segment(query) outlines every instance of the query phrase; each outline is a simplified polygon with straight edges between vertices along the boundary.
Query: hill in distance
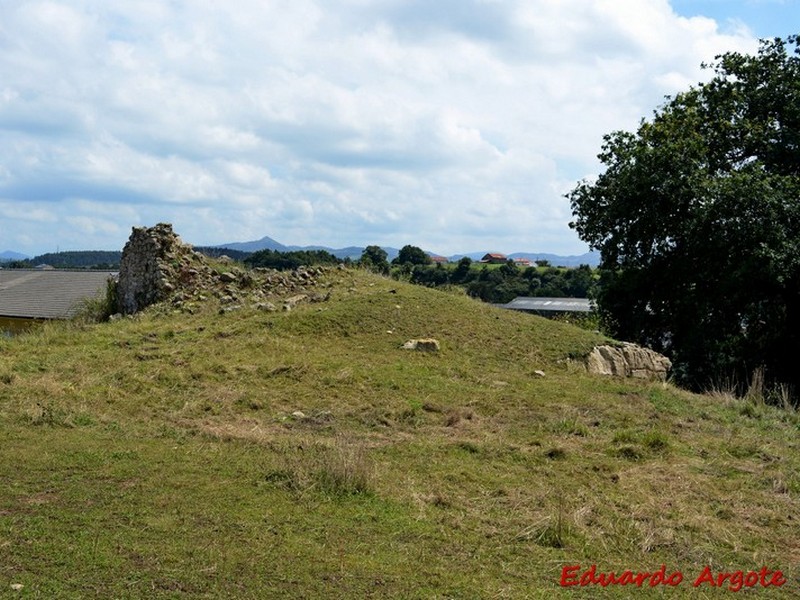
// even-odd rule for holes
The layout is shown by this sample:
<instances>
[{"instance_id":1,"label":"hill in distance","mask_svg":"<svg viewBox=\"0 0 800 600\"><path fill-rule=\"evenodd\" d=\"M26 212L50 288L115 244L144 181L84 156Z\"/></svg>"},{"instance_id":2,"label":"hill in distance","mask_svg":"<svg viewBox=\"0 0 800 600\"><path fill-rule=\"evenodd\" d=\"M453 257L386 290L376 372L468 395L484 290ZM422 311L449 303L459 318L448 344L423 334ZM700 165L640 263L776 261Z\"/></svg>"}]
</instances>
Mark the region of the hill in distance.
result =
<instances>
[{"instance_id":1,"label":"hill in distance","mask_svg":"<svg viewBox=\"0 0 800 600\"><path fill-rule=\"evenodd\" d=\"M28 256L14 251L7 250L0 253L0 262L4 262L16 260L24 260L28 258Z\"/></svg>"},{"instance_id":2,"label":"hill in distance","mask_svg":"<svg viewBox=\"0 0 800 600\"><path fill-rule=\"evenodd\" d=\"M219 248L226 248L240 251L251 252L256 252L260 250L270 250L284 252L303 250L307 251L322 250L326 251L341 259L348 258L355 260L361 257L364 248L353 246L337 249L329 247L316 245L308 246L287 246L265 235L262 239L246 242L234 242L213 246ZM384 248L388 255L390 260L398 255L399 250L392 248Z\"/></svg>"},{"instance_id":3,"label":"hill in distance","mask_svg":"<svg viewBox=\"0 0 800 600\"><path fill-rule=\"evenodd\" d=\"M233 242L216 246L220 248L228 248L241 251L254 252L266 249L284 252L299 250L324 250L342 259L347 258L354 260L360 258L364 248L353 246L337 249L324 246L288 246L266 236L258 240L247 242ZM585 264L595 267L599 264L599 253L590 252L580 255L563 256L554 254L529 252L519 252L509 255L509 258L527 258L532 261L543 259L548 261L555 266L562 266L573 267ZM463 255L477 261L490 251L486 251L452 255L447 258L452 262L457 262ZM386 252L390 261L397 257L399 253L399 249L391 247L382 247ZM428 254L436 255L435 251Z\"/></svg>"},{"instance_id":4,"label":"hill in distance","mask_svg":"<svg viewBox=\"0 0 800 600\"><path fill-rule=\"evenodd\" d=\"M59 269L118 268L122 253L119 251L61 251L63 252L48 253L29 258L8 259L5 262L12 260L25 260L29 264L29 268L44 264L52 266Z\"/></svg>"},{"instance_id":5,"label":"hill in distance","mask_svg":"<svg viewBox=\"0 0 800 600\"><path fill-rule=\"evenodd\" d=\"M262 239L246 242L233 242L211 246L211 248L222 248L251 253L266 249L282 252L302 250L310 251L317 250L324 250L342 259L349 258L353 260L359 259L363 253L364 247L352 246L341 248L334 248L316 245L308 246L285 245L265 235ZM42 254L30 260L36 264L45 263L65 267L82 268L100 263L114 264L119 262L121 251L66 251L64 252ZM599 263L599 253L589 252L581 255L567 256L546 253L518 252L508 255L511 258L526 258L532 261L543 259L548 261L554 266L574 267L585 263L595 268ZM0 262L31 259L30 257L14 251L5 251L0 254ZM448 256L448 260L456 262L465 255L473 260L480 260L488 251L473 252ZM399 249L391 247L383 247L390 261L398 256ZM434 252L428 253L432 255L438 255Z\"/></svg>"},{"instance_id":6,"label":"hill in distance","mask_svg":"<svg viewBox=\"0 0 800 600\"><path fill-rule=\"evenodd\" d=\"M23 596L53 598L293 597L362 598L366 597L551 598L565 592L559 585L566 565L610 571L682 573L678 596L728 594L728 588L691 587L707 564L716 572L782 570L789 583L766 591L769 597L796 597L799 574L800 455L797 451L798 414L726 394L694 395L667 384L587 375L579 359L604 337L562 323L495 308L464 296L407 284L355 269L323 269L313 287L330 299L281 312L210 302L182 311L173 305L155 306L135 316L101 324L51 324L27 335L0 341L0 481L0 554L4 586L21 585ZM646 590L613 585L581 587L577 596L612 598L649 597ZM434 354L402 350L403 341L422 337L438 338L442 349Z\"/></svg>"}]
</instances>

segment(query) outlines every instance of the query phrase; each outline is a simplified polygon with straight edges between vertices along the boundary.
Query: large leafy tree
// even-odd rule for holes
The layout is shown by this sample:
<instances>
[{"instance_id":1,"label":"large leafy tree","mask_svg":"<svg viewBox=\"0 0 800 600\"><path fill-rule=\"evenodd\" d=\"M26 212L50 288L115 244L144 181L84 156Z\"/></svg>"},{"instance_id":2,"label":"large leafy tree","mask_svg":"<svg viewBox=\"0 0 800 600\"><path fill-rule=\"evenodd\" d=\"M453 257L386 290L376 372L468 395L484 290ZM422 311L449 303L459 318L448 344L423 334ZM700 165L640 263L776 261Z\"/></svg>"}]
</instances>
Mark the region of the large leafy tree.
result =
<instances>
[{"instance_id":1,"label":"large leafy tree","mask_svg":"<svg viewBox=\"0 0 800 600\"><path fill-rule=\"evenodd\" d=\"M382 273L389 273L388 253L379 246L375 245L368 245L363 251L359 262L363 266L375 271Z\"/></svg>"},{"instance_id":2,"label":"large leafy tree","mask_svg":"<svg viewBox=\"0 0 800 600\"><path fill-rule=\"evenodd\" d=\"M605 136L600 158L606 169L595 181L582 181L568 196L576 219L571 225L602 257L603 283L598 300L601 316L614 335L649 345L672 355L678 380L700 389L725 376L743 381L752 369L763 366L772 381L792 384L799 393L800 371L795 365L800 333L800 36L761 42L757 55L729 53L716 57L712 79L670 99L633 133L618 131Z\"/></svg>"},{"instance_id":3,"label":"large leafy tree","mask_svg":"<svg viewBox=\"0 0 800 600\"><path fill-rule=\"evenodd\" d=\"M404 265L408 264L413 265L424 265L432 263L430 256L418 247L410 245L406 245L401 248L397 257L393 260L393 264Z\"/></svg>"}]
</instances>

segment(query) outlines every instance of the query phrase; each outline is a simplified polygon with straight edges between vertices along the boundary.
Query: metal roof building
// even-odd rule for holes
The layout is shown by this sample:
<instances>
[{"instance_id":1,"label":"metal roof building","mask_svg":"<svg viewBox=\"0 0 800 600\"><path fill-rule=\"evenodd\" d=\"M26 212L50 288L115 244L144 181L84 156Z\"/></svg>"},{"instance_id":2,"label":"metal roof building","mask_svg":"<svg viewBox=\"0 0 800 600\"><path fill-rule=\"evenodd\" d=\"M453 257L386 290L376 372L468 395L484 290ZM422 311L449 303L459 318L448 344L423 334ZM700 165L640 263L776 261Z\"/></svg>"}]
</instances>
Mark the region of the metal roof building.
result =
<instances>
[{"instance_id":1,"label":"metal roof building","mask_svg":"<svg viewBox=\"0 0 800 600\"><path fill-rule=\"evenodd\" d=\"M0 317L27 319L66 319L74 315L80 308L83 301L97 296L103 292L109 278L116 278L116 273L105 271L28 270L20 269L0 270Z\"/></svg>"},{"instance_id":2,"label":"metal roof building","mask_svg":"<svg viewBox=\"0 0 800 600\"><path fill-rule=\"evenodd\" d=\"M587 313L592 311L593 307L591 301L585 298L562 298L540 297L518 297L510 302L499 306L503 308L520 311L549 313L558 312Z\"/></svg>"}]
</instances>

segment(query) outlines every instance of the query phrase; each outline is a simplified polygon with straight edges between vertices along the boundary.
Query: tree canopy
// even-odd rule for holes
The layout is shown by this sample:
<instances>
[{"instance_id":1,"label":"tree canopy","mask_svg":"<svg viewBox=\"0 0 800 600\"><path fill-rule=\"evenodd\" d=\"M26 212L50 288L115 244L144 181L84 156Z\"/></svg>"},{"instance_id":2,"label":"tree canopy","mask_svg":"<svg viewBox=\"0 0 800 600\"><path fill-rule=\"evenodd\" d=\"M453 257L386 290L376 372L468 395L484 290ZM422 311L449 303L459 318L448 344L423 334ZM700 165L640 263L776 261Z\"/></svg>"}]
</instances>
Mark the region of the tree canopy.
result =
<instances>
[{"instance_id":1,"label":"tree canopy","mask_svg":"<svg viewBox=\"0 0 800 600\"><path fill-rule=\"evenodd\" d=\"M322 265L333 265L341 263L343 261L325 250L303 250L284 252L268 249L264 249L254 253L244 259L245 264L252 268L272 268L278 270L291 270L296 269L301 266Z\"/></svg>"},{"instance_id":2,"label":"tree canopy","mask_svg":"<svg viewBox=\"0 0 800 600\"><path fill-rule=\"evenodd\" d=\"M361 265L374 271L382 273L389 273L388 253L379 246L375 245L368 245L363 251L359 261Z\"/></svg>"},{"instance_id":3,"label":"tree canopy","mask_svg":"<svg viewBox=\"0 0 800 600\"><path fill-rule=\"evenodd\" d=\"M605 136L599 157L606 169L595 181L582 181L568 195L576 219L570 224L587 244L601 251L603 279L597 305L612 335L646 344L671 355L679 381L700 389L723 377L743 380L755 368L764 366L768 380L791 384L799 391L800 372L794 364L800 333L800 52L798 35L762 42L756 56L730 52L716 57L712 79L670 99L634 132L617 131Z\"/></svg>"},{"instance_id":4,"label":"tree canopy","mask_svg":"<svg viewBox=\"0 0 800 600\"><path fill-rule=\"evenodd\" d=\"M401 248L397 257L393 260L393 264L406 265L406 264L415 265L423 265L430 264L432 261L429 255L420 248L412 245L406 245Z\"/></svg>"}]
</instances>

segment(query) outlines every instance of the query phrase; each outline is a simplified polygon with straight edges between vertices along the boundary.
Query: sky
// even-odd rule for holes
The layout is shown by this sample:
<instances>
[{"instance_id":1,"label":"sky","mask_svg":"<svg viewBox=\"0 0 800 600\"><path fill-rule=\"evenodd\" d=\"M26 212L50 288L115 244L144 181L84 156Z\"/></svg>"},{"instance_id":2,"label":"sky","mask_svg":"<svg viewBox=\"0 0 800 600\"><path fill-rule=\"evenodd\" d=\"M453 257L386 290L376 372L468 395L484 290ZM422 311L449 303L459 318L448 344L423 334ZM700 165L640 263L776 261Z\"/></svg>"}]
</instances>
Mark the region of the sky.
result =
<instances>
[{"instance_id":1,"label":"sky","mask_svg":"<svg viewBox=\"0 0 800 600\"><path fill-rule=\"evenodd\" d=\"M710 76L699 67L724 51L756 52L759 39L800 33L800 0L239 0L230 3L207 0L3 0L0 4L0 248L32 255L60 250L122 249L133 227L168 221L189 244L209 245L271 237L287 245L415 245L445 255L471 251L582 253L589 249L568 226L572 214L564 194L603 168L596 159L605 132L634 129L670 96Z\"/></svg>"}]
</instances>

